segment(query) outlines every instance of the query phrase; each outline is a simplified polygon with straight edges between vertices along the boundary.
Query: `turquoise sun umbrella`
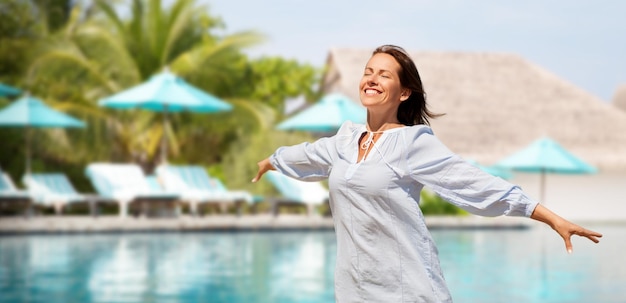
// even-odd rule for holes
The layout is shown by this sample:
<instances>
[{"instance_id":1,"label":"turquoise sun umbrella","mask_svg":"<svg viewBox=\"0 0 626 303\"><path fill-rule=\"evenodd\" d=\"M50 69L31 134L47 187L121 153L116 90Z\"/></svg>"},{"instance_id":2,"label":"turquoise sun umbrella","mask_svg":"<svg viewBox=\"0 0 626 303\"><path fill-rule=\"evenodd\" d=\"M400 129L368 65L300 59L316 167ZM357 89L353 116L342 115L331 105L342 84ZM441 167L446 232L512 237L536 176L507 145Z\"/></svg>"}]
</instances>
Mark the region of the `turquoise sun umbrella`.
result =
<instances>
[{"instance_id":1,"label":"turquoise sun umbrella","mask_svg":"<svg viewBox=\"0 0 626 303\"><path fill-rule=\"evenodd\" d=\"M229 111L232 110L232 105L221 100L216 97L189 84L179 77L165 69L164 72L154 75L146 82L103 99L98 102L102 106L120 109L127 109L138 108L163 113L163 129L166 128L168 121L167 115L171 112L177 112L186 111L202 113L209 113ZM166 137L163 134L161 144L161 150L163 163L167 161Z\"/></svg>"},{"instance_id":2,"label":"turquoise sun umbrella","mask_svg":"<svg viewBox=\"0 0 626 303\"><path fill-rule=\"evenodd\" d=\"M498 162L495 166L522 172L538 173L541 175L540 190L540 201L544 202L544 194L546 174L550 173L563 174L592 174L597 172L596 168L573 155L556 142L548 138L544 137L534 142L527 147Z\"/></svg>"},{"instance_id":3,"label":"turquoise sun umbrella","mask_svg":"<svg viewBox=\"0 0 626 303\"><path fill-rule=\"evenodd\" d=\"M357 123L366 123L366 109L342 94L335 93L324 96L321 100L279 124L277 128L283 130L297 130L317 132L326 132L335 131L340 127L342 123L348 120Z\"/></svg>"},{"instance_id":4,"label":"turquoise sun umbrella","mask_svg":"<svg viewBox=\"0 0 626 303\"><path fill-rule=\"evenodd\" d=\"M83 127L85 126L83 122L68 115L51 108L39 99L28 95L27 95L12 103L0 111L0 127L22 127L26 129L26 173L30 173L30 152L31 128L64 128Z\"/></svg>"},{"instance_id":5,"label":"turquoise sun umbrella","mask_svg":"<svg viewBox=\"0 0 626 303\"><path fill-rule=\"evenodd\" d=\"M14 87L1 83L0 84L0 97L16 96L20 94L21 94L21 90L18 89Z\"/></svg>"}]
</instances>

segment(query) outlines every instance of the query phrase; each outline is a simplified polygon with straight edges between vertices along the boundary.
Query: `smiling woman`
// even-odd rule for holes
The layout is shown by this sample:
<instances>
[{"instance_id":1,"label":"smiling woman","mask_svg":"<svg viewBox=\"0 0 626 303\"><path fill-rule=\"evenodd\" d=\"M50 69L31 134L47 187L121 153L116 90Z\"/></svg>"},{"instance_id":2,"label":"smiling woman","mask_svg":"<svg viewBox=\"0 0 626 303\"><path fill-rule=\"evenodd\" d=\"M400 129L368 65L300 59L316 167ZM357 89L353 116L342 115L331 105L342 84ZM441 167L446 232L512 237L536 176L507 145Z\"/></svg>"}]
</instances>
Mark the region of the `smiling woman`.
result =
<instances>
[{"instance_id":1,"label":"smiling woman","mask_svg":"<svg viewBox=\"0 0 626 303\"><path fill-rule=\"evenodd\" d=\"M391 114L395 115L400 124L407 125L429 124L428 119L440 116L429 111L427 107L426 99L421 78L413 61L401 48L391 45L385 45L378 48L366 65L364 74L359 85L361 101L364 106L368 107L368 102L382 98L382 100L390 100L394 106L387 110L391 110ZM375 120L367 122L376 124ZM388 95L393 93L397 95Z\"/></svg>"},{"instance_id":2,"label":"smiling woman","mask_svg":"<svg viewBox=\"0 0 626 303\"><path fill-rule=\"evenodd\" d=\"M373 56L368 63L360 83L360 98L363 105L369 107L379 105L385 105L390 106L395 111L401 103L407 99L411 93L408 89L403 89L399 77L400 66L391 55L381 53ZM401 95L392 95L398 93Z\"/></svg>"},{"instance_id":3,"label":"smiling woman","mask_svg":"<svg viewBox=\"0 0 626 303\"><path fill-rule=\"evenodd\" d=\"M575 234L597 242L601 234L590 231L563 219L528 197L519 187L492 176L454 154L436 138L428 125L428 119L436 116L428 111L420 77L416 67L409 55L401 48L393 45L383 45L375 50L365 67L365 71L359 86L361 102L367 109L367 123L363 125L345 122L335 136L293 146L278 148L272 156L258 163L260 169L252 182L257 182L266 171L275 170L294 178L306 181L315 181L328 178L331 209L337 237L337 262L335 270L335 295L337 302L453 302L442 272L435 244L426 226L419 204L421 191L426 186L449 202L473 214L484 216L497 216L501 215L529 217L547 223L563 237L567 250L571 252L570 235Z\"/></svg>"}]
</instances>

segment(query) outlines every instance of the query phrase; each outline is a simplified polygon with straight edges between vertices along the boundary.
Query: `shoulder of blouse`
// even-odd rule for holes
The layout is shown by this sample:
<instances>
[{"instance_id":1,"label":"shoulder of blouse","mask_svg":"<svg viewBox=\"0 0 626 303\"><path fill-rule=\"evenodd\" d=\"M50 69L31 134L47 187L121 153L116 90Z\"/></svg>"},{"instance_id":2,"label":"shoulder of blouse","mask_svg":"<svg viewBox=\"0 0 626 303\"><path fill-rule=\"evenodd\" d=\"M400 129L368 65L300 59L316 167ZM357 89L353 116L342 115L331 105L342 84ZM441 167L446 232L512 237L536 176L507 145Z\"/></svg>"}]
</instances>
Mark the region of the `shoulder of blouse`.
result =
<instances>
[{"instance_id":1,"label":"shoulder of blouse","mask_svg":"<svg viewBox=\"0 0 626 303\"><path fill-rule=\"evenodd\" d=\"M363 131L367 130L364 124L353 123L353 122L348 120L344 122L338 130L336 135L343 136L351 136L356 132Z\"/></svg>"},{"instance_id":2,"label":"shoulder of blouse","mask_svg":"<svg viewBox=\"0 0 626 303\"><path fill-rule=\"evenodd\" d=\"M434 134L431 127L427 125L421 124L417 125L409 126L403 128L404 131L402 132L405 136L408 139L412 141L417 139L419 137L424 134L434 135Z\"/></svg>"}]
</instances>

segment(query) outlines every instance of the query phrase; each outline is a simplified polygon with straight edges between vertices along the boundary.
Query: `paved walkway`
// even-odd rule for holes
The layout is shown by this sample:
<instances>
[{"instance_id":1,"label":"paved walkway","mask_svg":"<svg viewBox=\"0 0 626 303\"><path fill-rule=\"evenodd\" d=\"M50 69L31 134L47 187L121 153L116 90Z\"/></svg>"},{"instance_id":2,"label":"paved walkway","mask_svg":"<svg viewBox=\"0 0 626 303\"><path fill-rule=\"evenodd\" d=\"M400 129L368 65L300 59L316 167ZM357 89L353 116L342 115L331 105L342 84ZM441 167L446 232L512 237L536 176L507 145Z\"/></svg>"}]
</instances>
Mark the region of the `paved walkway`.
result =
<instances>
[{"instance_id":1,"label":"paved walkway","mask_svg":"<svg viewBox=\"0 0 626 303\"><path fill-rule=\"evenodd\" d=\"M228 215L219 215L200 217L182 216L174 218L121 218L114 216L89 217L85 216L47 216L29 218L17 217L0 217L0 234L33 233L61 233L76 232L80 233L93 232L133 232L156 231L202 231L273 230L333 230L332 218L319 216L293 215L281 215L277 217L265 215L232 216ZM492 218L467 216L463 217L426 217L426 223L431 228L526 228L535 224L532 220L525 218L502 217Z\"/></svg>"}]
</instances>

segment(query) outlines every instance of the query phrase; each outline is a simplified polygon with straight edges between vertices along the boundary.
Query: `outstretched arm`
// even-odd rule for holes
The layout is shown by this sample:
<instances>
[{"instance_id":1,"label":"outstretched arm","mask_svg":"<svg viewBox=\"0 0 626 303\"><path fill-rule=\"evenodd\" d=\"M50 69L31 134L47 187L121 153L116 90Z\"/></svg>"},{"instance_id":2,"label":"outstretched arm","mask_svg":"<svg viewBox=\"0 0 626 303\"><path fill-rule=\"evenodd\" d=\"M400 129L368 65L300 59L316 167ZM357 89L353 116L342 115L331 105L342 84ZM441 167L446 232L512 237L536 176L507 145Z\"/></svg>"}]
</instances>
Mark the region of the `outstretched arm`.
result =
<instances>
[{"instance_id":1,"label":"outstretched arm","mask_svg":"<svg viewBox=\"0 0 626 303\"><path fill-rule=\"evenodd\" d=\"M602 234L584 228L566 220L556 214L545 207L539 204L532 213L531 218L538 221L546 223L564 239L566 248L568 253L572 253L571 235L575 235L585 237L596 243L600 242L598 238L602 237Z\"/></svg>"},{"instance_id":2,"label":"outstretched arm","mask_svg":"<svg viewBox=\"0 0 626 303\"><path fill-rule=\"evenodd\" d=\"M275 169L270 162L269 158L267 158L263 160L257 163L257 164L259 168L257 174L252 180L253 183L259 181L263 174L270 170L275 170Z\"/></svg>"}]
</instances>

